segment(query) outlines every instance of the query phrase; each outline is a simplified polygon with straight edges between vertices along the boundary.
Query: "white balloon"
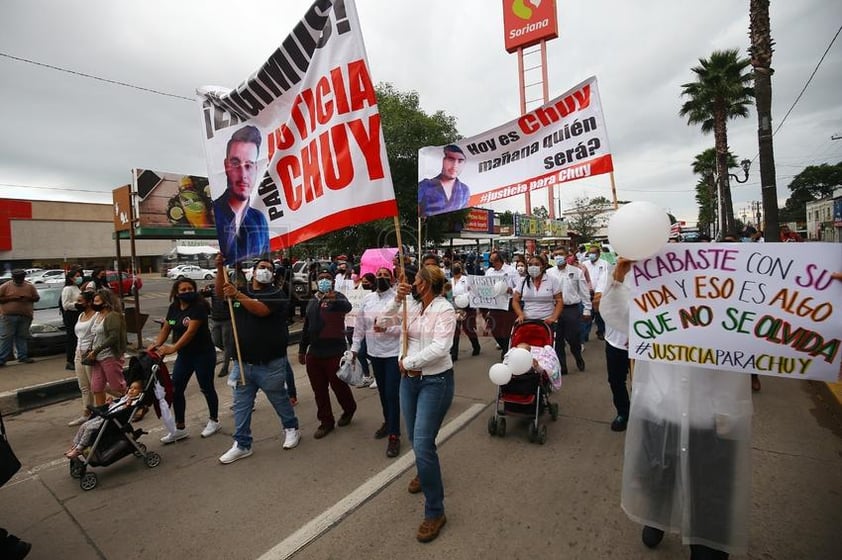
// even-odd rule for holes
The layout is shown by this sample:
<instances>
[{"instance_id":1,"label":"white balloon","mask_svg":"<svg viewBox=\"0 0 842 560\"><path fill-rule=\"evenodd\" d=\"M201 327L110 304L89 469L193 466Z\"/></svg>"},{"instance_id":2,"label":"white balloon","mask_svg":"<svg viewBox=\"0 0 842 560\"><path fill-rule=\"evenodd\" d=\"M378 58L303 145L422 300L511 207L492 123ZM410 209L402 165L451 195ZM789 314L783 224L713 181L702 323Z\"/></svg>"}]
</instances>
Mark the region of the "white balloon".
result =
<instances>
[{"instance_id":1,"label":"white balloon","mask_svg":"<svg viewBox=\"0 0 842 560\"><path fill-rule=\"evenodd\" d=\"M504 295L507 291L508 287L505 281L501 280L494 284L494 292L495 296L500 296Z\"/></svg>"},{"instance_id":2,"label":"white balloon","mask_svg":"<svg viewBox=\"0 0 842 560\"><path fill-rule=\"evenodd\" d=\"M503 363L497 363L492 365L489 371L489 377L492 382L497 385L505 385L511 380L513 373L509 366Z\"/></svg>"},{"instance_id":3,"label":"white balloon","mask_svg":"<svg viewBox=\"0 0 842 560\"><path fill-rule=\"evenodd\" d=\"M531 369L533 360L531 352L523 348L518 348L516 347L509 350L505 357L504 362L506 364L510 367L514 375L522 375Z\"/></svg>"},{"instance_id":4,"label":"white balloon","mask_svg":"<svg viewBox=\"0 0 842 560\"><path fill-rule=\"evenodd\" d=\"M653 203L644 201L636 201L624 205L618 209L610 219L608 225L608 234L609 242L618 255L631 260L639 260L649 258L663 248L667 243L670 232L670 222L667 213L662 209Z\"/></svg>"},{"instance_id":5,"label":"white balloon","mask_svg":"<svg viewBox=\"0 0 842 560\"><path fill-rule=\"evenodd\" d=\"M454 297L454 303L456 307L461 308L465 308L469 306L470 300L469 296L466 294L460 294Z\"/></svg>"}]
</instances>

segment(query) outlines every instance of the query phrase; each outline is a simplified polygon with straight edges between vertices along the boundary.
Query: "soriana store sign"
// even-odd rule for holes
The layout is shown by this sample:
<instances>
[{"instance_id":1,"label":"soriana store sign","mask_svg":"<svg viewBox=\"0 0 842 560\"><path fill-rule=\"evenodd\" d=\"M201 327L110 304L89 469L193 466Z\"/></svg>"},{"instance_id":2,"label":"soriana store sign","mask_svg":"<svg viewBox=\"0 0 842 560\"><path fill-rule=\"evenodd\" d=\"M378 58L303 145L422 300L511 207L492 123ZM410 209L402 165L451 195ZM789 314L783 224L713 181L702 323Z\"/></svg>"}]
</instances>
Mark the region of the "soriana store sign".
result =
<instances>
[{"instance_id":1,"label":"soriana store sign","mask_svg":"<svg viewBox=\"0 0 842 560\"><path fill-rule=\"evenodd\" d=\"M558 27L556 5L555 0L503 0L505 50L510 53L522 48L536 44L543 40L552 39L558 37Z\"/></svg>"},{"instance_id":2,"label":"soriana store sign","mask_svg":"<svg viewBox=\"0 0 842 560\"><path fill-rule=\"evenodd\" d=\"M478 208L471 208L465 220L463 230L461 230L467 232L488 233L493 233L494 218L494 214L493 210L482 209Z\"/></svg>"}]
</instances>

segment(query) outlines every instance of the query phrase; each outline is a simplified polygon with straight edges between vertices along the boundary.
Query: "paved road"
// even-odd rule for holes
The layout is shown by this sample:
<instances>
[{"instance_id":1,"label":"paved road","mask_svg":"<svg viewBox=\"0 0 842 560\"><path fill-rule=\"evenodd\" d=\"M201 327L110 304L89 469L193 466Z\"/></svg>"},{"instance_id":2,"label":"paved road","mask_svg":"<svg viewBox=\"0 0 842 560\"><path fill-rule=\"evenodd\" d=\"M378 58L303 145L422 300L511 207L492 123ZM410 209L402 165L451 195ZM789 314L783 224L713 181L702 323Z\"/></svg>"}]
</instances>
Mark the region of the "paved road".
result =
<instances>
[{"instance_id":1,"label":"paved road","mask_svg":"<svg viewBox=\"0 0 842 560\"><path fill-rule=\"evenodd\" d=\"M491 339L483 339L483 354L473 359L465 353L457 365L457 394L446 422L449 437L440 445L446 488L448 523L438 541L422 546L413 537L424 513L421 499L406 492L413 461L405 444L402 458L386 459L385 444L370 437L381 421L376 390L356 389L359 410L352 424L316 442L311 436L317 425L314 404L302 366L294 366L301 400L297 410L305 437L295 451L281 451L277 419L263 396L258 399L253 424L256 439L253 456L231 465L220 465L217 459L231 444L230 394L222 379L217 380L224 431L206 440L197 436L207 416L196 384L189 386L188 424L193 437L170 446L160 445L161 425L151 415L139 425L152 432L142 440L164 458L158 469L150 470L131 457L99 470L99 487L84 493L70 476L62 455L74 431L64 425L76 412L76 401L48 406L9 418L7 428L26 469L0 490L0 524L33 543L32 559L265 558L359 558L388 559L473 558L670 559L690 556L675 536L667 536L658 551L648 551L639 541L640 528L626 518L619 507L623 436L608 430L612 414L600 342L591 341L585 354L589 371L568 375L556 400L561 404L561 419L549 426L549 439L544 447L528 443L524 426L511 425L506 439L491 438L485 429L495 392L486 375L495 354ZM755 398L753 457L754 470L750 552L744 559L842 559L842 430L811 383L768 378Z\"/></svg>"}]
</instances>

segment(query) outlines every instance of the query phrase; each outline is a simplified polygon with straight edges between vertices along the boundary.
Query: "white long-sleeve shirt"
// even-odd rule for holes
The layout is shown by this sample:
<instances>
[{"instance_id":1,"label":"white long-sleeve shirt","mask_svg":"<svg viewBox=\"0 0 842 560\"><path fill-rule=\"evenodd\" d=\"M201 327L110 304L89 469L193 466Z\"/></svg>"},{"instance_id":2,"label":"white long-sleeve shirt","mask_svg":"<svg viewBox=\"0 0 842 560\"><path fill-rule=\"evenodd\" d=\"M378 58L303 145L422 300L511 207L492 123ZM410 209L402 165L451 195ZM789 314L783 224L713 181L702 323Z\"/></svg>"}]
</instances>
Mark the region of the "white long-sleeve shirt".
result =
<instances>
[{"instance_id":1,"label":"white long-sleeve shirt","mask_svg":"<svg viewBox=\"0 0 842 560\"><path fill-rule=\"evenodd\" d=\"M436 375L451 369L453 365L450 352L456 323L455 311L451 303L442 296L435 297L425 310L420 302L410 296L406 298L407 312L407 328L408 344L407 351L402 358L403 367L409 370L420 370L422 375ZM399 325L402 320L401 304L393 298L384 315L391 318Z\"/></svg>"},{"instance_id":2,"label":"white long-sleeve shirt","mask_svg":"<svg viewBox=\"0 0 842 560\"><path fill-rule=\"evenodd\" d=\"M592 307L588 284L583 271L579 268L568 264L563 270L556 266L548 270L547 274L557 279L561 286L563 301L565 305L583 304L583 314L590 315Z\"/></svg>"},{"instance_id":3,"label":"white long-sleeve shirt","mask_svg":"<svg viewBox=\"0 0 842 560\"><path fill-rule=\"evenodd\" d=\"M396 325L389 326L385 332L375 332L374 327L376 318L383 315L393 303L397 294L394 288L381 292L373 292L364 298L357 313L351 349L355 354L359 352L363 338L365 338L368 356L382 358L399 356L400 343L401 327Z\"/></svg>"}]
</instances>

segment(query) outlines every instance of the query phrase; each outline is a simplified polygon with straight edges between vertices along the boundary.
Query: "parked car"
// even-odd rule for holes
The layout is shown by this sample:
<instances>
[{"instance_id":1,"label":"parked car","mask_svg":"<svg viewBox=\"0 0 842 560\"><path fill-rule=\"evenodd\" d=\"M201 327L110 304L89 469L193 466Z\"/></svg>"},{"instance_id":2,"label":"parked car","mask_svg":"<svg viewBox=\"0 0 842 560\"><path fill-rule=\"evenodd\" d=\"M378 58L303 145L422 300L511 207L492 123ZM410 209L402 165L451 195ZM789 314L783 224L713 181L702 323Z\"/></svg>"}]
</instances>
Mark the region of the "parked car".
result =
<instances>
[{"instance_id":1,"label":"parked car","mask_svg":"<svg viewBox=\"0 0 842 560\"><path fill-rule=\"evenodd\" d=\"M39 285L38 292L40 297L39 301L34 303L34 316L30 328L30 338L28 346L30 356L40 356L64 353L67 340L67 334L64 326L59 308L60 298L62 288Z\"/></svg>"},{"instance_id":2,"label":"parked car","mask_svg":"<svg viewBox=\"0 0 842 560\"><path fill-rule=\"evenodd\" d=\"M120 272L120 280L118 281L118 272L109 270L106 273L106 280L110 289L117 293L120 293L121 289L123 294L129 294L133 295L141 289L143 285L142 278L126 272Z\"/></svg>"},{"instance_id":3,"label":"parked car","mask_svg":"<svg viewBox=\"0 0 842 560\"><path fill-rule=\"evenodd\" d=\"M196 280L211 280L215 278L216 274L216 270L207 269L194 265L179 265L167 271L167 278L174 279L190 278Z\"/></svg>"},{"instance_id":4,"label":"parked car","mask_svg":"<svg viewBox=\"0 0 842 560\"><path fill-rule=\"evenodd\" d=\"M39 270L28 275L25 280L35 285L44 284L51 280L59 279L62 285L63 285L66 274L63 269L49 269L45 270Z\"/></svg>"},{"instance_id":5,"label":"parked car","mask_svg":"<svg viewBox=\"0 0 842 560\"><path fill-rule=\"evenodd\" d=\"M309 280L309 267L315 261L311 260L302 260L295 262L292 266L292 282L293 294L301 301L305 301L309 299L315 290L315 284ZM330 261L324 260L318 260L319 267L330 265Z\"/></svg>"}]
</instances>

